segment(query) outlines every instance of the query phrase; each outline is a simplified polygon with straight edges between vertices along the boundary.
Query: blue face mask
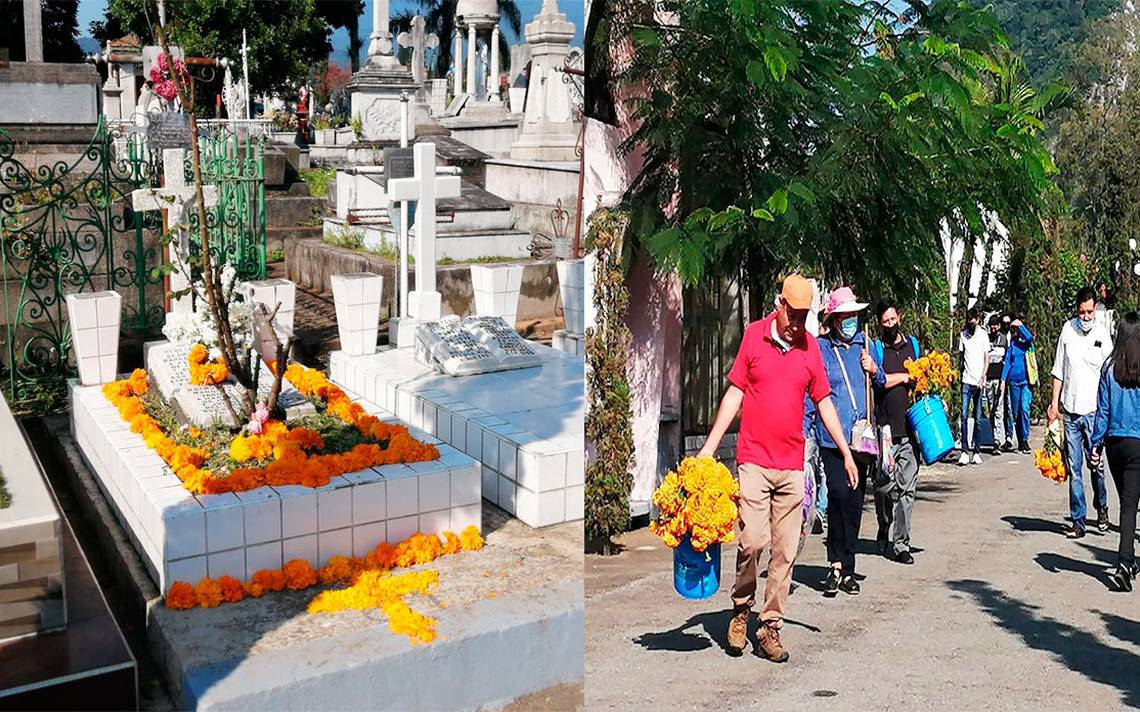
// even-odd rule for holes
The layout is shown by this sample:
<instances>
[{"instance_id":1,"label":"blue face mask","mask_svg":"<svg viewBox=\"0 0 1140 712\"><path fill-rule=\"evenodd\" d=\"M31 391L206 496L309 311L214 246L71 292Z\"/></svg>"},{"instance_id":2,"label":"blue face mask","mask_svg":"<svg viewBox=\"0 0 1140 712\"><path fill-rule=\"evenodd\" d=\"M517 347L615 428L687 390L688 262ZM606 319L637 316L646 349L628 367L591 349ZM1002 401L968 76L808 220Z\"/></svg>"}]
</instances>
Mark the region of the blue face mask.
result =
<instances>
[{"instance_id":1,"label":"blue face mask","mask_svg":"<svg viewBox=\"0 0 1140 712\"><path fill-rule=\"evenodd\" d=\"M858 331L858 317L852 316L842 321L840 325L840 335L846 340L851 341Z\"/></svg>"},{"instance_id":2,"label":"blue face mask","mask_svg":"<svg viewBox=\"0 0 1140 712\"><path fill-rule=\"evenodd\" d=\"M1095 321L1082 321L1079 317L1074 319L1074 326L1083 333L1089 333L1095 325Z\"/></svg>"}]
</instances>

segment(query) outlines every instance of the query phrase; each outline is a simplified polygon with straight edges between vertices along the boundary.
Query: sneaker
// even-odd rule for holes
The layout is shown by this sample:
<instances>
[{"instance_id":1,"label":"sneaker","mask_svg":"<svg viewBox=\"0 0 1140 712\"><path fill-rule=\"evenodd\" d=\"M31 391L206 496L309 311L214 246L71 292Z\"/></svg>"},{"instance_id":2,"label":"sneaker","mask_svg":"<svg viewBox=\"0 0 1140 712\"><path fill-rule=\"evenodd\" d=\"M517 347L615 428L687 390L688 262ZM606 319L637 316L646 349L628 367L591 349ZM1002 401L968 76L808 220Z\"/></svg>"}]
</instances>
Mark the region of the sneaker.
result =
<instances>
[{"instance_id":1,"label":"sneaker","mask_svg":"<svg viewBox=\"0 0 1140 712\"><path fill-rule=\"evenodd\" d=\"M970 456L967 452L962 452L960 456L957 464L960 466L965 466L970 464Z\"/></svg>"},{"instance_id":2,"label":"sneaker","mask_svg":"<svg viewBox=\"0 0 1140 712\"><path fill-rule=\"evenodd\" d=\"M1133 574L1130 568L1125 566L1118 566L1111 576L1111 580L1119 592L1131 592L1133 589Z\"/></svg>"},{"instance_id":3,"label":"sneaker","mask_svg":"<svg viewBox=\"0 0 1140 712\"><path fill-rule=\"evenodd\" d=\"M830 598L836 596L839 590L840 578L838 569L832 568L823 582L823 596Z\"/></svg>"},{"instance_id":4,"label":"sneaker","mask_svg":"<svg viewBox=\"0 0 1140 712\"><path fill-rule=\"evenodd\" d=\"M742 653L747 642L747 627L749 618L751 611L749 608L739 608L729 623L727 638L727 643L729 648L734 654L738 655Z\"/></svg>"},{"instance_id":5,"label":"sneaker","mask_svg":"<svg viewBox=\"0 0 1140 712\"><path fill-rule=\"evenodd\" d=\"M763 657L773 662L780 663L786 662L789 658L789 654L780 641L779 629L767 624L762 625L758 634L759 649Z\"/></svg>"},{"instance_id":6,"label":"sneaker","mask_svg":"<svg viewBox=\"0 0 1140 712\"><path fill-rule=\"evenodd\" d=\"M841 580L838 586L839 590L849 595L858 595L860 592L860 585L855 579L853 575L846 575Z\"/></svg>"},{"instance_id":7,"label":"sneaker","mask_svg":"<svg viewBox=\"0 0 1140 712\"><path fill-rule=\"evenodd\" d=\"M824 517L817 511L814 516L811 533L816 535L824 533Z\"/></svg>"},{"instance_id":8,"label":"sneaker","mask_svg":"<svg viewBox=\"0 0 1140 712\"><path fill-rule=\"evenodd\" d=\"M1012 440L1008 439L1002 444L1002 449L1006 452L1012 452L1014 449L1014 445Z\"/></svg>"},{"instance_id":9,"label":"sneaker","mask_svg":"<svg viewBox=\"0 0 1140 712\"><path fill-rule=\"evenodd\" d=\"M895 553L894 560L898 563L908 565L914 565L914 560L913 556L909 550L904 550Z\"/></svg>"},{"instance_id":10,"label":"sneaker","mask_svg":"<svg viewBox=\"0 0 1140 712\"><path fill-rule=\"evenodd\" d=\"M1103 532L1101 533L1107 532L1109 525L1108 507L1103 507L1098 510L1097 527L1098 531Z\"/></svg>"},{"instance_id":11,"label":"sneaker","mask_svg":"<svg viewBox=\"0 0 1140 712\"><path fill-rule=\"evenodd\" d=\"M983 461L979 452L975 452L972 459L972 465L981 465Z\"/></svg>"},{"instance_id":12,"label":"sneaker","mask_svg":"<svg viewBox=\"0 0 1140 712\"><path fill-rule=\"evenodd\" d=\"M1031 449L1028 444L1022 444L1017 450L1022 454L1031 454Z\"/></svg>"},{"instance_id":13,"label":"sneaker","mask_svg":"<svg viewBox=\"0 0 1140 712\"><path fill-rule=\"evenodd\" d=\"M1070 539L1079 539L1085 537L1085 528L1081 525L1074 523L1066 529L1066 537Z\"/></svg>"},{"instance_id":14,"label":"sneaker","mask_svg":"<svg viewBox=\"0 0 1140 712\"><path fill-rule=\"evenodd\" d=\"M991 451L991 456L997 457L1001 455L1002 451L999 445L995 443Z\"/></svg>"}]
</instances>

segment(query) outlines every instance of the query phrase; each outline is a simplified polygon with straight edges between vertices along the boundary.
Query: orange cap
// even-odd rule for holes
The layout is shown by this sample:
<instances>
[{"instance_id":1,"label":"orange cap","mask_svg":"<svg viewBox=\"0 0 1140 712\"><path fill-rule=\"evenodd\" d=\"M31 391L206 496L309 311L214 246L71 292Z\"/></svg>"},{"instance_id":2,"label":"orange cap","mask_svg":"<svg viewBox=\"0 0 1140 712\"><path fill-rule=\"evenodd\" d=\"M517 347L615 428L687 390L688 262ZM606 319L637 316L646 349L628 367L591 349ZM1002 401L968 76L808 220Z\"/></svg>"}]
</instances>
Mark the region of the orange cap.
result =
<instances>
[{"instance_id":1,"label":"orange cap","mask_svg":"<svg viewBox=\"0 0 1140 712\"><path fill-rule=\"evenodd\" d=\"M781 296L792 309L810 309L814 290L810 282L803 276L799 274L790 274L783 282Z\"/></svg>"}]
</instances>

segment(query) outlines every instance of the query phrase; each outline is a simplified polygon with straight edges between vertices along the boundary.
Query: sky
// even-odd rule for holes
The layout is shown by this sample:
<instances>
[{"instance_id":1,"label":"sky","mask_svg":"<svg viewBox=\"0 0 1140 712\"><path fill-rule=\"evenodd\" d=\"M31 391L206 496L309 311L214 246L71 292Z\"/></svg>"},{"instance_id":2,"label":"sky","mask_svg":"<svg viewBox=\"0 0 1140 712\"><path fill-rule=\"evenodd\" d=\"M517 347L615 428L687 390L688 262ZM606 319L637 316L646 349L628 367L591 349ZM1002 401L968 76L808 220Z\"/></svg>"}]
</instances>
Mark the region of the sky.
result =
<instances>
[{"instance_id":1,"label":"sky","mask_svg":"<svg viewBox=\"0 0 1140 712\"><path fill-rule=\"evenodd\" d=\"M106 13L107 0L79 0L78 18L81 39L89 35L88 29L91 21L102 19ZM573 44L578 47L583 46L583 34L585 25L583 0L558 0L558 8L576 28L576 35ZM348 65L348 32L342 28L332 35L333 50L330 56L333 61ZM542 0L516 0L524 25L538 13L542 5ZM372 0L365 0L366 6L360 24L362 34L366 39L371 30ZM405 9L414 9L419 5L413 0L390 0L390 13L394 15ZM502 30L511 44L521 42L523 38L515 38L505 25Z\"/></svg>"}]
</instances>

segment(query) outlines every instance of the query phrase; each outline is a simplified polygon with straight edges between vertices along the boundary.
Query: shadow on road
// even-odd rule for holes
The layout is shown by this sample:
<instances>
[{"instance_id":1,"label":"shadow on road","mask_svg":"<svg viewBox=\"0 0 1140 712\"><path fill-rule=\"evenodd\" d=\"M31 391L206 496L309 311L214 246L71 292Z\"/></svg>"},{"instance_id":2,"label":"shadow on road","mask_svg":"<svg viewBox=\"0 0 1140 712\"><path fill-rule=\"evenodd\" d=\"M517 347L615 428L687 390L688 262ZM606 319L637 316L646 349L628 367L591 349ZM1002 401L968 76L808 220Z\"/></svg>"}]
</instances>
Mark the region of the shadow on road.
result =
<instances>
[{"instance_id":1,"label":"shadow on road","mask_svg":"<svg viewBox=\"0 0 1140 712\"><path fill-rule=\"evenodd\" d=\"M986 613L1002 628L1019 636L1029 648L1048 652L1070 669L1092 681L1114 687L1120 692L1123 704L1134 707L1140 706L1140 676L1136 672L1140 663L1140 656L1128 650L1107 645L1093 634L1037 613L1038 608L1011 597L986 582L977 580L948 581L949 588L972 596ZM1140 636L1137 624L1101 613L1113 637L1135 643Z\"/></svg>"},{"instance_id":2,"label":"shadow on road","mask_svg":"<svg viewBox=\"0 0 1140 712\"><path fill-rule=\"evenodd\" d=\"M1057 573L1063 571L1084 574L1100 582L1107 588L1112 588L1109 573L1102 564L1083 561L1050 552L1042 552L1036 555L1035 560L1042 568L1051 573Z\"/></svg>"},{"instance_id":3,"label":"shadow on road","mask_svg":"<svg viewBox=\"0 0 1140 712\"><path fill-rule=\"evenodd\" d=\"M715 644L730 655L736 655L727 647L727 629L732 616L732 609L717 610L695 615L675 628L665 631L643 633L631 641L649 651L693 652L708 649ZM814 633L823 632L818 627L792 619L784 618L785 625L800 627ZM755 614L750 617L748 628L748 641L755 643L759 622Z\"/></svg>"},{"instance_id":4,"label":"shadow on road","mask_svg":"<svg viewBox=\"0 0 1140 712\"><path fill-rule=\"evenodd\" d=\"M1065 525L1060 522L1033 517L1013 516L1004 516L1001 519L1012 526L1015 530L1025 532L1043 532L1060 534L1064 534L1066 529Z\"/></svg>"},{"instance_id":5,"label":"shadow on road","mask_svg":"<svg viewBox=\"0 0 1140 712\"><path fill-rule=\"evenodd\" d=\"M939 503L947 501L948 497L944 496L956 493L960 490L960 485L952 482L931 482L918 485L915 497L916 501L921 501Z\"/></svg>"}]
</instances>

